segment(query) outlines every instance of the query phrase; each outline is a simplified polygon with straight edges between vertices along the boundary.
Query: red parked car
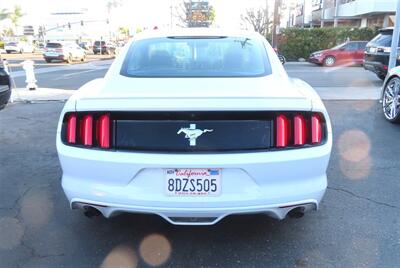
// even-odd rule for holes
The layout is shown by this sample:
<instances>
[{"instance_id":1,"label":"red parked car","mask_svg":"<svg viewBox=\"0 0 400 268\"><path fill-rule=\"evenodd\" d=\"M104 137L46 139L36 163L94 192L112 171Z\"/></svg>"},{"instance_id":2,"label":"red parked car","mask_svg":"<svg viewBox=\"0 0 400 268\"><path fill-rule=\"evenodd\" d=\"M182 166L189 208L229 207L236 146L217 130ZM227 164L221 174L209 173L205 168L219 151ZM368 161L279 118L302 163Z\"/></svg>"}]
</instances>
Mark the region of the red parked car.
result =
<instances>
[{"instance_id":1,"label":"red parked car","mask_svg":"<svg viewBox=\"0 0 400 268\"><path fill-rule=\"evenodd\" d=\"M351 41L341 44L330 49L319 51L312 53L309 58L309 62L330 67L336 65L353 65L351 64L361 65L363 64L364 54L365 48L368 41Z\"/></svg>"}]
</instances>

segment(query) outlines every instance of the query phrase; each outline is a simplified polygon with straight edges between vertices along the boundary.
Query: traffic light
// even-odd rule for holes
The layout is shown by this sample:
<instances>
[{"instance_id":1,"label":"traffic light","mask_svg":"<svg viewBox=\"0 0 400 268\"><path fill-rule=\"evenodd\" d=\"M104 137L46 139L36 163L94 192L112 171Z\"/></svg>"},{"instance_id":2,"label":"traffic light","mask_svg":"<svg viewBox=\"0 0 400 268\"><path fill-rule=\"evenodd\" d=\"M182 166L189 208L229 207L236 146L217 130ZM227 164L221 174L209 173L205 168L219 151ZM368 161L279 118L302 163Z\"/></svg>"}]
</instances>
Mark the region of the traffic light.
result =
<instances>
[{"instance_id":1,"label":"traffic light","mask_svg":"<svg viewBox=\"0 0 400 268\"><path fill-rule=\"evenodd\" d=\"M68 23L68 28L71 29L71 23Z\"/></svg>"},{"instance_id":2,"label":"traffic light","mask_svg":"<svg viewBox=\"0 0 400 268\"><path fill-rule=\"evenodd\" d=\"M84 27L84 23L82 19L80 23L82 27L83 25Z\"/></svg>"}]
</instances>

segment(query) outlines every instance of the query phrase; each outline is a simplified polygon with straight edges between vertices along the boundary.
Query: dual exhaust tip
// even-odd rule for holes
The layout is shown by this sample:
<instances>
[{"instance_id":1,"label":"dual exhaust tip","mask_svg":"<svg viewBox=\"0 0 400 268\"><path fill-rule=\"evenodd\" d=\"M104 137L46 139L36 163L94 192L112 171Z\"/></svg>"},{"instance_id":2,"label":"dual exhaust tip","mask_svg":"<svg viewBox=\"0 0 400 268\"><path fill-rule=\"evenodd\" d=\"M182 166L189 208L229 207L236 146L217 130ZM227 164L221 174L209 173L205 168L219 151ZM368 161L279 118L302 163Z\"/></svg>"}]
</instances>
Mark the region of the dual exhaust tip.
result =
<instances>
[{"instance_id":1,"label":"dual exhaust tip","mask_svg":"<svg viewBox=\"0 0 400 268\"><path fill-rule=\"evenodd\" d=\"M102 216L102 212L98 209L92 206L88 205L85 204L84 206L82 203L82 206L80 206L83 210L84 215L89 218L93 218L95 217ZM306 208L303 206L299 206L292 209L287 213L287 217L292 218L298 219L303 217L305 213Z\"/></svg>"}]
</instances>

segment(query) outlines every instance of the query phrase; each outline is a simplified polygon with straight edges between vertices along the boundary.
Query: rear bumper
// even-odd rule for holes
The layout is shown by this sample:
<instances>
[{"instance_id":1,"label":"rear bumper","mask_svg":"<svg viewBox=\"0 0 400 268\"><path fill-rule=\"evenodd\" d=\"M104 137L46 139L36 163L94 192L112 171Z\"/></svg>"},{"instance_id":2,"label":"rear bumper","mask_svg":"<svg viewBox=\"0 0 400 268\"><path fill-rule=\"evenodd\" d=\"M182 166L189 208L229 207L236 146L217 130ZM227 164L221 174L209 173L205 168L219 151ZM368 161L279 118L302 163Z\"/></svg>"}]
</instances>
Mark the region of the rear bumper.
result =
<instances>
[{"instance_id":1,"label":"rear bumper","mask_svg":"<svg viewBox=\"0 0 400 268\"><path fill-rule=\"evenodd\" d=\"M64 60L67 58L63 55L58 55L54 56L44 55L44 59L47 60Z\"/></svg>"},{"instance_id":2,"label":"rear bumper","mask_svg":"<svg viewBox=\"0 0 400 268\"><path fill-rule=\"evenodd\" d=\"M379 75L386 75L388 66L380 62L368 61L364 61L364 63L363 65L365 70L368 70L373 72Z\"/></svg>"},{"instance_id":3,"label":"rear bumper","mask_svg":"<svg viewBox=\"0 0 400 268\"><path fill-rule=\"evenodd\" d=\"M327 187L326 170L329 160L331 148L331 137L325 145L310 148L284 151L253 153L219 154L155 154L116 152L108 152L96 150L89 150L66 146L58 140L57 147L63 172L62 181L62 186L72 208L77 208L88 204L97 208L107 217L122 213L147 213L159 215L173 224L214 224L228 215L250 213L265 213L270 216L282 220L290 210L294 208L289 206L303 205L308 209L317 209ZM172 197L165 194L164 168L222 168L221 185L221 195L213 197L206 196L200 197L190 197L184 196ZM176 220L176 218L209 218L211 220L193 223L189 220Z\"/></svg>"}]
</instances>

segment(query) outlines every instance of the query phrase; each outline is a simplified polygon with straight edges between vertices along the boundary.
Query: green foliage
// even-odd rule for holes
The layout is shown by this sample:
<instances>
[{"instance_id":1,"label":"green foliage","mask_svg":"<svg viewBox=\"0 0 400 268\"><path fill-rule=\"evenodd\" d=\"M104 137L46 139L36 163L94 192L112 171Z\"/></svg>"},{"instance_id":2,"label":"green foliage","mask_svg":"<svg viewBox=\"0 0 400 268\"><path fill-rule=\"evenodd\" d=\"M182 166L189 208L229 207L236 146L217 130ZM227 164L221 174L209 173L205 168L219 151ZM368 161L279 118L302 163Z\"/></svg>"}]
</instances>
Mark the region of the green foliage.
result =
<instances>
[{"instance_id":1,"label":"green foliage","mask_svg":"<svg viewBox=\"0 0 400 268\"><path fill-rule=\"evenodd\" d=\"M304 58L307 59L312 52L327 49L335 46L348 40L355 41L359 40L370 41L377 33L377 29L364 28L338 27L336 28L314 28L310 29L292 28L283 29L278 41L279 47L279 51L289 60L296 60L300 58Z\"/></svg>"},{"instance_id":2,"label":"green foliage","mask_svg":"<svg viewBox=\"0 0 400 268\"><path fill-rule=\"evenodd\" d=\"M0 41L0 49L4 49L5 42L4 41Z\"/></svg>"}]
</instances>

